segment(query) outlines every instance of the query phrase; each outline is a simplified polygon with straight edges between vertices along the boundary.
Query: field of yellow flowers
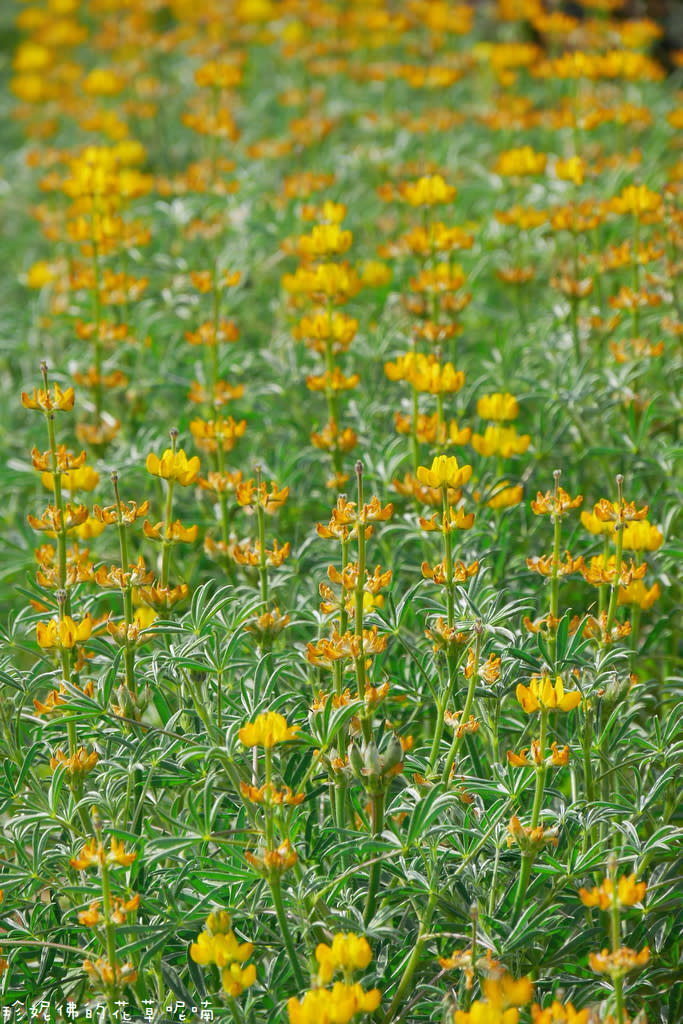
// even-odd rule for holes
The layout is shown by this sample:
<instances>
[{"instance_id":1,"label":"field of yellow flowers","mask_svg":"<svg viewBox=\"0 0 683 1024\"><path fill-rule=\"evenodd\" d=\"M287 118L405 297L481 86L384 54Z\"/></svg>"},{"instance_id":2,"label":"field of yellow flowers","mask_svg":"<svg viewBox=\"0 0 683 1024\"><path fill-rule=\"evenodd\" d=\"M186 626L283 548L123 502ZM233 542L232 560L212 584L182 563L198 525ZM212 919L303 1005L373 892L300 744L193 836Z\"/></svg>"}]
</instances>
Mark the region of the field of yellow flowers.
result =
<instances>
[{"instance_id":1,"label":"field of yellow flowers","mask_svg":"<svg viewBox=\"0 0 683 1024\"><path fill-rule=\"evenodd\" d=\"M679 523L683 144L683 57L656 23L611 0L569 5L540 0L202 0L8 0L0 9L3 417L0 667L0 1014L2 1022L232 1021L247 1024L673 1024L683 1021L680 775Z\"/></svg>"}]
</instances>

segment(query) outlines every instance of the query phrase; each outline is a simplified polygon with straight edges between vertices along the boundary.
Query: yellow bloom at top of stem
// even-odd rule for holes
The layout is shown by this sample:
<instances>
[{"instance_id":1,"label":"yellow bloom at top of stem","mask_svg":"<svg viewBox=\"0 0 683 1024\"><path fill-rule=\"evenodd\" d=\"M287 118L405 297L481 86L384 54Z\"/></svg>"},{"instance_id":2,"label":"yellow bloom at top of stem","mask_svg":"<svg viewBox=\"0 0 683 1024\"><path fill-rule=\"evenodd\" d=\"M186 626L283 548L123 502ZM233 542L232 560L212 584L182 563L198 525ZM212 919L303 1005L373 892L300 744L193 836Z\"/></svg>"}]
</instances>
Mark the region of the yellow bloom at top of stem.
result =
<instances>
[{"instance_id":1,"label":"yellow bloom at top of stem","mask_svg":"<svg viewBox=\"0 0 683 1024\"><path fill-rule=\"evenodd\" d=\"M453 1019L455 1024L518 1024L519 1014L517 1007L529 1002L533 995L533 987L530 979L526 977L516 980L506 973L501 976L494 976L485 980L482 985L485 999L474 1001L468 1011L456 1010Z\"/></svg>"},{"instance_id":2,"label":"yellow bloom at top of stem","mask_svg":"<svg viewBox=\"0 0 683 1024\"><path fill-rule=\"evenodd\" d=\"M609 203L610 211L618 213L630 213L638 217L645 213L650 213L659 211L663 204L662 196L658 193L651 190L645 185L627 185L622 191L620 195L612 198Z\"/></svg>"},{"instance_id":3,"label":"yellow bloom at top of stem","mask_svg":"<svg viewBox=\"0 0 683 1024\"><path fill-rule=\"evenodd\" d=\"M575 185L579 186L583 184L586 168L586 162L579 156L575 155L565 160L558 160L555 165L555 172L558 178L562 180L571 180Z\"/></svg>"},{"instance_id":4,"label":"yellow bloom at top of stem","mask_svg":"<svg viewBox=\"0 0 683 1024\"><path fill-rule=\"evenodd\" d=\"M498 425L488 425L483 435L474 432L471 438L471 444L477 453L483 456L498 454L506 458L514 454L523 454L528 449L531 439L530 435L518 435L514 426L506 427Z\"/></svg>"},{"instance_id":5,"label":"yellow bloom at top of stem","mask_svg":"<svg viewBox=\"0 0 683 1024\"><path fill-rule=\"evenodd\" d=\"M81 644L88 640L92 632L93 618L88 613L79 623L66 614L61 620L53 619L46 623L38 622L36 626L36 638L40 648L47 649L57 647L61 649L72 650L76 644Z\"/></svg>"},{"instance_id":6,"label":"yellow bloom at top of stem","mask_svg":"<svg viewBox=\"0 0 683 1024\"><path fill-rule=\"evenodd\" d=\"M624 550L645 551L655 551L662 545L664 538L659 528L642 518L625 522L623 529L622 545ZM610 535L613 539L615 535L615 523L610 514L609 509L604 509L603 514L604 518L600 518L595 514L585 510L581 512L581 524L593 535Z\"/></svg>"},{"instance_id":7,"label":"yellow bloom at top of stem","mask_svg":"<svg viewBox=\"0 0 683 1024\"><path fill-rule=\"evenodd\" d=\"M497 421L509 421L514 419L518 416L519 410L517 399L511 393L494 393L489 395L485 395L480 398L477 403L477 413L482 418Z\"/></svg>"},{"instance_id":8,"label":"yellow bloom at top of stem","mask_svg":"<svg viewBox=\"0 0 683 1024\"><path fill-rule=\"evenodd\" d=\"M321 986L327 984L331 981L335 971L340 968L346 973L351 971L365 969L372 960L372 951L366 939L353 933L340 933L335 934L331 946L324 943L319 943L315 951L315 956L320 966L318 975Z\"/></svg>"},{"instance_id":9,"label":"yellow bloom at top of stem","mask_svg":"<svg viewBox=\"0 0 683 1024\"><path fill-rule=\"evenodd\" d=\"M554 999L551 1005L543 1009L535 1002L531 1008L532 1024L588 1024L591 1012L589 1008L576 1011L571 1003L562 1004Z\"/></svg>"},{"instance_id":10,"label":"yellow bloom at top of stem","mask_svg":"<svg viewBox=\"0 0 683 1024\"><path fill-rule=\"evenodd\" d=\"M561 517L571 509L577 508L583 502L583 495L578 495L573 500L569 495L562 487L558 487L556 492L548 491L543 494L539 491L535 500L531 500L531 507L534 514L539 515L547 514L556 517Z\"/></svg>"},{"instance_id":11,"label":"yellow bloom at top of stem","mask_svg":"<svg viewBox=\"0 0 683 1024\"><path fill-rule=\"evenodd\" d=\"M626 522L623 531L622 546L624 550L643 551L656 551L662 544L664 539L662 534L658 528L647 521L643 520Z\"/></svg>"},{"instance_id":12,"label":"yellow bloom at top of stem","mask_svg":"<svg viewBox=\"0 0 683 1024\"><path fill-rule=\"evenodd\" d=\"M160 477L164 479L176 481L183 486L187 486L195 482L199 474L200 468L200 461L198 457L194 456L188 460L183 448L175 452L170 448L165 450L160 460L153 452L146 457L146 468L149 473Z\"/></svg>"},{"instance_id":13,"label":"yellow bloom at top of stem","mask_svg":"<svg viewBox=\"0 0 683 1024\"><path fill-rule=\"evenodd\" d=\"M314 225L310 235L301 235L298 239L298 249L303 256L314 257L333 255L340 255L348 251L352 242L352 234L350 230L342 230L338 223L332 224L320 224Z\"/></svg>"},{"instance_id":14,"label":"yellow bloom at top of stem","mask_svg":"<svg viewBox=\"0 0 683 1024\"><path fill-rule=\"evenodd\" d=\"M80 490L91 491L95 489L100 479L100 475L92 466L81 465L59 474L62 489L72 493ZM44 486L50 490L54 490L54 474L48 470L41 474L41 480Z\"/></svg>"},{"instance_id":15,"label":"yellow bloom at top of stem","mask_svg":"<svg viewBox=\"0 0 683 1024\"><path fill-rule=\"evenodd\" d=\"M546 154L534 151L529 145L505 151L500 154L495 166L496 173L502 176L527 176L541 174L545 170L547 159Z\"/></svg>"},{"instance_id":16,"label":"yellow bloom at top of stem","mask_svg":"<svg viewBox=\"0 0 683 1024\"><path fill-rule=\"evenodd\" d=\"M627 947L621 947L614 952L608 953L607 949L603 949L600 953L589 953L589 964L592 970L598 973L607 973L613 978L621 977L630 971L648 963L649 959L649 947L645 946L639 953Z\"/></svg>"},{"instance_id":17,"label":"yellow bloom at top of stem","mask_svg":"<svg viewBox=\"0 0 683 1024\"><path fill-rule=\"evenodd\" d=\"M570 711L579 705L582 699L581 694L578 690L565 692L561 676L557 676L554 685L549 675L545 674L540 677L533 675L528 688L520 683L516 689L516 696L524 711L529 714L539 710L558 710L566 712Z\"/></svg>"},{"instance_id":18,"label":"yellow bloom at top of stem","mask_svg":"<svg viewBox=\"0 0 683 1024\"><path fill-rule=\"evenodd\" d=\"M288 497L289 489L287 485L279 491L275 482L271 480L269 493L266 481L261 481L257 487L253 479L249 481L238 483L235 492L238 505L245 507L253 507L258 503L266 512L274 512L282 506Z\"/></svg>"},{"instance_id":19,"label":"yellow bloom at top of stem","mask_svg":"<svg viewBox=\"0 0 683 1024\"><path fill-rule=\"evenodd\" d=\"M269 711L259 714L254 722L249 722L239 730L239 738L243 745L248 747L255 746L261 746L270 750L276 743L286 742L295 738L297 733L300 729L299 725L288 726L285 718L277 712Z\"/></svg>"},{"instance_id":20,"label":"yellow bloom at top of stem","mask_svg":"<svg viewBox=\"0 0 683 1024\"><path fill-rule=\"evenodd\" d=\"M453 488L457 488L465 484L470 480L472 473L471 465L458 466L457 457L453 456L439 455L434 458L430 470L423 466L417 468L417 478L419 482L431 487L439 487L446 485Z\"/></svg>"},{"instance_id":21,"label":"yellow bloom at top of stem","mask_svg":"<svg viewBox=\"0 0 683 1024\"><path fill-rule=\"evenodd\" d=\"M440 530L444 535L454 530L468 530L474 525L474 513L465 514L464 508L460 507L455 510L449 506L448 515L442 513L441 517L436 511L429 519L420 516L419 523L422 529L426 531L433 531Z\"/></svg>"},{"instance_id":22,"label":"yellow bloom at top of stem","mask_svg":"<svg viewBox=\"0 0 683 1024\"><path fill-rule=\"evenodd\" d=\"M621 526L627 522L645 520L650 506L643 506L640 510L636 509L635 501L628 503L624 501L618 502L612 502L604 498L594 505L593 513L599 521L617 523Z\"/></svg>"},{"instance_id":23,"label":"yellow bloom at top of stem","mask_svg":"<svg viewBox=\"0 0 683 1024\"><path fill-rule=\"evenodd\" d=\"M647 889L646 882L636 882L636 874L619 876L617 886L617 901L620 906L632 906L642 901ZM606 877L600 885L589 890L582 888L578 892L583 905L588 907L597 906L602 910L607 910L613 905L614 893L613 881Z\"/></svg>"},{"instance_id":24,"label":"yellow bloom at top of stem","mask_svg":"<svg viewBox=\"0 0 683 1024\"><path fill-rule=\"evenodd\" d=\"M290 1024L348 1024L357 1014L373 1012L380 1004L381 994L377 988L366 992L359 983L349 985L337 981L331 989L320 988L306 992L301 1003L296 997L289 998L287 1006Z\"/></svg>"},{"instance_id":25,"label":"yellow bloom at top of stem","mask_svg":"<svg viewBox=\"0 0 683 1024\"><path fill-rule=\"evenodd\" d=\"M21 395L22 405L28 409L39 409L45 412L56 411L71 411L74 405L75 395L73 387L69 387L64 392L55 381L51 393L50 388L33 389L32 395L22 391Z\"/></svg>"},{"instance_id":26,"label":"yellow bloom at top of stem","mask_svg":"<svg viewBox=\"0 0 683 1024\"><path fill-rule=\"evenodd\" d=\"M227 933L219 932L211 934L208 930L204 930L199 935L195 943L191 943L190 954L192 960L201 965L213 963L222 968L234 962L242 963L250 957L253 951L253 943L239 943L231 929Z\"/></svg>"},{"instance_id":27,"label":"yellow bloom at top of stem","mask_svg":"<svg viewBox=\"0 0 683 1024\"><path fill-rule=\"evenodd\" d=\"M420 177L416 182L407 182L399 184L398 189L402 198L412 206L428 206L450 202L457 196L457 189L447 184L440 174Z\"/></svg>"},{"instance_id":28,"label":"yellow bloom at top of stem","mask_svg":"<svg viewBox=\"0 0 683 1024\"><path fill-rule=\"evenodd\" d=\"M106 863L108 865L118 864L122 866L128 866L138 857L135 852L125 853L123 841L118 841L115 837L111 837L109 853L105 851L104 844L94 837L86 843L77 857L71 858L70 865L78 870L84 870L91 866L100 866Z\"/></svg>"},{"instance_id":29,"label":"yellow bloom at top of stem","mask_svg":"<svg viewBox=\"0 0 683 1024\"><path fill-rule=\"evenodd\" d=\"M88 753L85 747L81 746L75 753L70 756L67 755L59 748L50 759L50 767L54 772L61 764L72 775L79 775L84 776L96 766L99 756L96 750Z\"/></svg>"},{"instance_id":30,"label":"yellow bloom at top of stem","mask_svg":"<svg viewBox=\"0 0 683 1024\"><path fill-rule=\"evenodd\" d=\"M256 977L255 965L242 966L253 952L253 944L249 942L242 943L238 941L230 927L230 917L224 910L217 915L212 913L207 919L207 928L200 933L196 941L190 945L190 956L194 962L203 965L215 963L221 970L221 978L224 989L232 997L238 996L247 988L254 984Z\"/></svg>"},{"instance_id":31,"label":"yellow bloom at top of stem","mask_svg":"<svg viewBox=\"0 0 683 1024\"><path fill-rule=\"evenodd\" d=\"M643 610L648 610L661 595L659 583L655 582L653 586L648 590L642 580L635 579L625 587L620 587L617 599L618 605L636 605Z\"/></svg>"}]
</instances>

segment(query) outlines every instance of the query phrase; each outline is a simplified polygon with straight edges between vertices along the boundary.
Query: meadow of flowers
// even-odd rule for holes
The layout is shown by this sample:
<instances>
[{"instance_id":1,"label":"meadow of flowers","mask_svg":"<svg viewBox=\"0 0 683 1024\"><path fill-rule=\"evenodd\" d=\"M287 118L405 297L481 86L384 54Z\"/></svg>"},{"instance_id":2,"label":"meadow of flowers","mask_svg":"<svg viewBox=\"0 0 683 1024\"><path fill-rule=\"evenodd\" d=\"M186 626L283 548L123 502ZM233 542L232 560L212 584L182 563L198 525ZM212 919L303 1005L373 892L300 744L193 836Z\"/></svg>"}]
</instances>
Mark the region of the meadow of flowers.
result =
<instances>
[{"instance_id":1,"label":"meadow of flowers","mask_svg":"<svg viewBox=\"0 0 683 1024\"><path fill-rule=\"evenodd\" d=\"M0 1011L3 1021L231 1021L247 1024L681 1024L681 868L678 566L683 148L683 51L663 47L659 25L611 0L587 0L581 12L540 0L451 3L444 0L9 0L0 10L1 127L3 467L0 737Z\"/></svg>"}]
</instances>

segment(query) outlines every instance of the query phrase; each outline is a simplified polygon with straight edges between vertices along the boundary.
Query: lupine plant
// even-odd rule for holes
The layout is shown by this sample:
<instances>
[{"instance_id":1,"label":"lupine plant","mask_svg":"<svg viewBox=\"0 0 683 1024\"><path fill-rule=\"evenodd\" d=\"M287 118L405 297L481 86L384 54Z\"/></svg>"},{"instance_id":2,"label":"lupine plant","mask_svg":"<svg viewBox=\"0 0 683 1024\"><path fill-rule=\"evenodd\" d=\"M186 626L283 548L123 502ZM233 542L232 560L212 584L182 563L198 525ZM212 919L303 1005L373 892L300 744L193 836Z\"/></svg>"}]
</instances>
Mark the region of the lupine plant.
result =
<instances>
[{"instance_id":1,"label":"lupine plant","mask_svg":"<svg viewBox=\"0 0 683 1024\"><path fill-rule=\"evenodd\" d=\"M0 670L0 1012L4 1021L231 1021L247 1024L674 1024L683 1019L680 984L680 641L677 543L680 343L683 42L621 0L511 2L186 0L9 0L0 11L3 80L1 129L3 462Z\"/></svg>"}]
</instances>

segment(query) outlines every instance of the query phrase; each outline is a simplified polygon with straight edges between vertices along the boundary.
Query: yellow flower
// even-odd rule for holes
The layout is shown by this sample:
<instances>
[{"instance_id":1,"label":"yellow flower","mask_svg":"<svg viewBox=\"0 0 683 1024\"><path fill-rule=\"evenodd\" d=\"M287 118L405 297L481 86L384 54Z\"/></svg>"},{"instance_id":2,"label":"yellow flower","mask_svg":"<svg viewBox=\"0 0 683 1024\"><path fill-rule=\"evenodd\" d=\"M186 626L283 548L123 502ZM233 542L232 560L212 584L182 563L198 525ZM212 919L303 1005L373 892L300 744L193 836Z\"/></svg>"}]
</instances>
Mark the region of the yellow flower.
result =
<instances>
[{"instance_id":1,"label":"yellow flower","mask_svg":"<svg viewBox=\"0 0 683 1024\"><path fill-rule=\"evenodd\" d=\"M318 974L321 985L329 984L336 969L341 969L346 973L352 971L366 968L372 959L372 953L366 938L350 933L336 933L330 946L320 942L315 951L315 956L320 966Z\"/></svg>"},{"instance_id":2,"label":"yellow flower","mask_svg":"<svg viewBox=\"0 0 683 1024\"><path fill-rule=\"evenodd\" d=\"M494 170L502 176L524 176L540 174L545 170L547 159L546 154L535 152L529 145L503 152L499 157Z\"/></svg>"},{"instance_id":3,"label":"yellow flower","mask_svg":"<svg viewBox=\"0 0 683 1024\"><path fill-rule=\"evenodd\" d=\"M664 538L659 529L645 520L627 522L624 527L622 544L624 550L643 551L643 550L652 551L656 550L662 545Z\"/></svg>"},{"instance_id":4,"label":"yellow flower","mask_svg":"<svg viewBox=\"0 0 683 1024\"><path fill-rule=\"evenodd\" d=\"M61 488L72 493L80 490L91 491L95 489L100 479L100 475L93 467L82 465L60 473ZM48 471L41 474L41 481L46 488L52 490L54 486L53 481L53 473Z\"/></svg>"},{"instance_id":5,"label":"yellow flower","mask_svg":"<svg viewBox=\"0 0 683 1024\"><path fill-rule=\"evenodd\" d=\"M40 409L46 413L53 410L60 411L69 411L73 409L75 396L73 387L69 387L64 391L54 382L52 394L49 389L33 389L32 396L25 392L21 393L22 405L28 409Z\"/></svg>"},{"instance_id":6,"label":"yellow flower","mask_svg":"<svg viewBox=\"0 0 683 1024\"><path fill-rule=\"evenodd\" d=\"M54 756L50 760L50 767L54 771L62 764L71 775L84 775L91 771L97 763L99 756L96 751L92 751L89 755L84 747L80 747L73 755L69 757L60 749L56 751Z\"/></svg>"},{"instance_id":7,"label":"yellow flower","mask_svg":"<svg viewBox=\"0 0 683 1024\"><path fill-rule=\"evenodd\" d=\"M606 535L613 533L613 524L608 521L606 522L599 519L593 513L583 509L580 514L581 523L592 535Z\"/></svg>"},{"instance_id":8,"label":"yellow flower","mask_svg":"<svg viewBox=\"0 0 683 1024\"><path fill-rule=\"evenodd\" d=\"M146 467L148 472L164 479L176 481L183 486L187 486L195 482L199 474L200 466L200 460L196 455L188 460L183 448L174 453L172 449L166 449L160 459L153 452L148 455L146 461Z\"/></svg>"},{"instance_id":9,"label":"yellow flower","mask_svg":"<svg viewBox=\"0 0 683 1024\"><path fill-rule=\"evenodd\" d=\"M399 185L399 191L402 196L411 206L432 205L451 202L457 194L457 189L447 184L440 174L429 176L423 176L415 182L403 183Z\"/></svg>"},{"instance_id":10,"label":"yellow flower","mask_svg":"<svg viewBox=\"0 0 683 1024\"><path fill-rule=\"evenodd\" d=\"M93 618L88 614L79 623L66 614L61 620L52 619L47 623L39 622L36 626L36 638L40 648L47 649L57 647L61 649L72 650L76 644L81 644L88 640L92 632Z\"/></svg>"},{"instance_id":11,"label":"yellow flower","mask_svg":"<svg viewBox=\"0 0 683 1024\"><path fill-rule=\"evenodd\" d=\"M586 167L585 161L580 156L573 156L565 160L558 160L555 166L556 176L562 180L571 180L574 184L578 186L583 184Z\"/></svg>"},{"instance_id":12,"label":"yellow flower","mask_svg":"<svg viewBox=\"0 0 683 1024\"><path fill-rule=\"evenodd\" d=\"M572 500L569 495L563 488L558 486L556 492L548 491L543 494L539 491L535 500L531 500L531 510L537 515L548 514L552 516L562 516L571 509L576 508L583 502L583 496L579 495Z\"/></svg>"},{"instance_id":13,"label":"yellow flower","mask_svg":"<svg viewBox=\"0 0 683 1024\"><path fill-rule=\"evenodd\" d=\"M588 1007L578 1011L574 1009L573 1004L569 1002L563 1005L554 999L551 1005L543 1009L536 1003L531 1006L532 1024L588 1024L591 1012Z\"/></svg>"},{"instance_id":14,"label":"yellow flower","mask_svg":"<svg viewBox=\"0 0 683 1024\"><path fill-rule=\"evenodd\" d=\"M352 233L348 230L342 230L338 224L322 224L314 225L310 235L299 236L298 243L299 252L304 256L315 257L334 255L340 255L348 251L352 242Z\"/></svg>"},{"instance_id":15,"label":"yellow flower","mask_svg":"<svg viewBox=\"0 0 683 1024\"><path fill-rule=\"evenodd\" d=\"M493 393L495 394L485 395L477 401L477 413L481 418L498 421L507 421L515 419L518 416L519 410L518 402L514 396L508 393Z\"/></svg>"},{"instance_id":16,"label":"yellow flower","mask_svg":"<svg viewBox=\"0 0 683 1024\"><path fill-rule=\"evenodd\" d=\"M619 196L610 200L609 206L612 211L619 213L631 213L638 217L645 213L650 213L659 211L663 204L662 196L658 193L652 191L642 184L638 186L631 185L624 188Z\"/></svg>"},{"instance_id":17,"label":"yellow flower","mask_svg":"<svg viewBox=\"0 0 683 1024\"><path fill-rule=\"evenodd\" d=\"M277 743L286 742L295 738L297 733L300 729L299 725L288 726L285 718L277 712L268 711L258 715L254 722L249 722L239 730L239 738L245 747L260 746L270 750Z\"/></svg>"},{"instance_id":18,"label":"yellow flower","mask_svg":"<svg viewBox=\"0 0 683 1024\"><path fill-rule=\"evenodd\" d=\"M531 439L530 435L518 435L514 427L504 427L496 425L488 425L483 435L473 433L470 443L477 453L485 457L495 454L499 454L506 458L514 454L523 454L528 449Z\"/></svg>"},{"instance_id":19,"label":"yellow flower","mask_svg":"<svg viewBox=\"0 0 683 1024\"><path fill-rule=\"evenodd\" d=\"M560 710L566 712L570 711L581 703L581 695L578 690L566 692L561 678L558 674L554 685L549 675L543 675L540 679L536 676L532 677L529 687L519 684L516 689L516 696L524 711L528 714L538 710Z\"/></svg>"},{"instance_id":20,"label":"yellow flower","mask_svg":"<svg viewBox=\"0 0 683 1024\"><path fill-rule=\"evenodd\" d=\"M500 489L495 491L491 497L486 502L487 506L495 510L514 506L520 504L523 499L524 493L524 489L522 485L507 486L507 481L503 481Z\"/></svg>"},{"instance_id":21,"label":"yellow flower","mask_svg":"<svg viewBox=\"0 0 683 1024\"><path fill-rule=\"evenodd\" d=\"M417 470L417 478L420 483L432 487L440 487L444 485L454 488L458 488L470 480L472 473L471 465L458 466L457 458L453 456L440 455L433 459L431 469L421 466Z\"/></svg>"},{"instance_id":22,"label":"yellow flower","mask_svg":"<svg viewBox=\"0 0 683 1024\"><path fill-rule=\"evenodd\" d=\"M110 843L110 849L108 853L105 851L104 844L93 837L86 843L77 857L71 858L70 862L71 866L78 870L84 870L88 867L101 865L105 863L109 865L118 864L122 866L128 866L138 857L135 852L125 853L123 842L112 837Z\"/></svg>"},{"instance_id":23,"label":"yellow flower","mask_svg":"<svg viewBox=\"0 0 683 1024\"><path fill-rule=\"evenodd\" d=\"M617 599L619 605L636 605L643 610L648 610L660 596L661 592L659 583L655 582L653 586L648 590L642 580L635 579L625 587L620 587Z\"/></svg>"},{"instance_id":24,"label":"yellow flower","mask_svg":"<svg viewBox=\"0 0 683 1024\"><path fill-rule=\"evenodd\" d=\"M645 895L647 887L645 882L636 882L636 876L633 872L631 875L623 875L618 879L617 890L617 902L622 906L632 906L642 901ZM579 889L579 895L583 904L588 907L597 906L602 910L607 910L612 906L614 895L612 879L606 878L600 885L590 890L583 888Z\"/></svg>"},{"instance_id":25,"label":"yellow flower","mask_svg":"<svg viewBox=\"0 0 683 1024\"><path fill-rule=\"evenodd\" d=\"M608 974L613 978L617 978L638 967L645 965L649 960L649 947L645 946L639 953L627 947L622 947L612 953L608 953L607 949L603 949L600 954L589 953L589 965L594 972Z\"/></svg>"},{"instance_id":26,"label":"yellow flower","mask_svg":"<svg viewBox=\"0 0 683 1024\"><path fill-rule=\"evenodd\" d=\"M157 540L162 540L166 543L186 542L191 543L196 540L198 529L197 525L193 525L189 527L184 527L179 519L166 525L163 521L153 525L146 519L143 525L143 533L147 538Z\"/></svg>"},{"instance_id":27,"label":"yellow flower","mask_svg":"<svg viewBox=\"0 0 683 1024\"><path fill-rule=\"evenodd\" d=\"M373 1012L379 1005L381 994L377 988L365 992L360 984L348 985L337 981L331 989L319 988L306 992L301 1003L296 997L290 998L287 1005L290 1024L344 1024L348 1024L357 1014Z\"/></svg>"}]
</instances>

